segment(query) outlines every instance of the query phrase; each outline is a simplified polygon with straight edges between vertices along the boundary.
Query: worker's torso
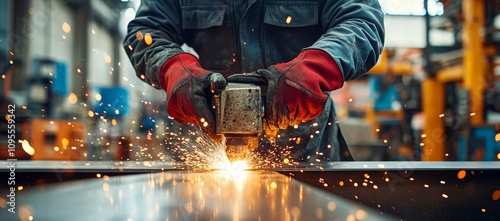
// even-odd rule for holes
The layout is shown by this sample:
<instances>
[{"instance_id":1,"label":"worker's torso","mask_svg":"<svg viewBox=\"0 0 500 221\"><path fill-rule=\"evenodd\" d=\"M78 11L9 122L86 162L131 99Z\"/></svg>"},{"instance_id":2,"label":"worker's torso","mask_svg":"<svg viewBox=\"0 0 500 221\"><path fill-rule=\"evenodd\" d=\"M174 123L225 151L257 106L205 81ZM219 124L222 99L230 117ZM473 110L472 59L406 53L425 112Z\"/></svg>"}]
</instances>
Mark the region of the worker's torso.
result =
<instances>
[{"instance_id":1,"label":"worker's torso","mask_svg":"<svg viewBox=\"0 0 500 221\"><path fill-rule=\"evenodd\" d=\"M296 1L290 0L286 1L256 0L220 0L216 1L198 0L180 0L183 32L185 42L199 54L201 64L204 68L222 73L227 76L235 73L250 72L278 63L292 60L302 49L310 46L320 37L322 32L319 22L321 1Z\"/></svg>"},{"instance_id":2,"label":"worker's torso","mask_svg":"<svg viewBox=\"0 0 500 221\"><path fill-rule=\"evenodd\" d=\"M324 31L319 22L323 4L321 0L313 1L308 1L237 0L220 0L216 1L198 0L180 0L183 33L185 42L197 52L202 66L206 69L224 74L226 77L235 73L252 72L278 63L290 61L298 55L302 49L309 47L318 40ZM263 139L261 151L268 154L271 150L276 150L276 159L288 158L292 160L313 162L336 161L350 158L341 134L336 117L333 101L331 100L326 105L324 111L318 118L302 124L297 128L291 127L287 130L280 130L277 142L279 148L275 149L268 144L267 139Z\"/></svg>"}]
</instances>

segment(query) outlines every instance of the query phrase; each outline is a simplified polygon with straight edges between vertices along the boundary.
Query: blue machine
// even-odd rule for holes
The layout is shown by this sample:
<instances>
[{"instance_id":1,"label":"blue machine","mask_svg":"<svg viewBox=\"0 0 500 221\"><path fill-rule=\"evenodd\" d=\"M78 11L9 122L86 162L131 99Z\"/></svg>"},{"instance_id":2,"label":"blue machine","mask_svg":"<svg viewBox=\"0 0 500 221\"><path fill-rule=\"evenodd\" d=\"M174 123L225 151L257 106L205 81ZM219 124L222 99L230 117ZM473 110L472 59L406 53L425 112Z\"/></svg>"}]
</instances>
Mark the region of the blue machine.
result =
<instances>
[{"instance_id":1,"label":"blue machine","mask_svg":"<svg viewBox=\"0 0 500 221\"><path fill-rule=\"evenodd\" d=\"M389 84L384 81L384 76L370 75L368 77L368 84L370 91L370 97L373 102L373 109L376 111L393 110L393 102L401 102L395 84Z\"/></svg>"},{"instance_id":2,"label":"blue machine","mask_svg":"<svg viewBox=\"0 0 500 221\"><path fill-rule=\"evenodd\" d=\"M33 75L29 80L28 106L33 113L53 117L58 115L54 112L58 104L60 104L69 94L69 85L67 65L65 63L56 61L49 59L35 59L33 62Z\"/></svg>"},{"instance_id":3,"label":"blue machine","mask_svg":"<svg viewBox=\"0 0 500 221\"><path fill-rule=\"evenodd\" d=\"M125 88L121 87L99 87L97 91L102 97L100 101L95 104L94 112L98 114L107 118L120 118L126 115L129 111L129 101L128 92Z\"/></svg>"},{"instance_id":4,"label":"blue machine","mask_svg":"<svg viewBox=\"0 0 500 221\"><path fill-rule=\"evenodd\" d=\"M471 158L478 149L483 148L484 150L484 161L493 161L496 159L496 155L500 152L500 141L495 141L497 132L494 125L484 125L486 126L475 127L471 129L471 133L470 141L464 138L461 138L459 144L459 160L464 161L471 160ZM466 149L468 145L471 149Z\"/></svg>"}]
</instances>

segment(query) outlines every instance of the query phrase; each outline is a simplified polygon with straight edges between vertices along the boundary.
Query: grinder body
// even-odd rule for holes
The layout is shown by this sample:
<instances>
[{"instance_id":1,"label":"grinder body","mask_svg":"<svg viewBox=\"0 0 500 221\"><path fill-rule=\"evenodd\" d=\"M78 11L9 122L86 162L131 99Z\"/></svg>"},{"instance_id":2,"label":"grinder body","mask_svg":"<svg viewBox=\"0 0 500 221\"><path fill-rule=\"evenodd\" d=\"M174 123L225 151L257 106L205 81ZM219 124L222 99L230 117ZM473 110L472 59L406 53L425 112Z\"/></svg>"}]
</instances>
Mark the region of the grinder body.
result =
<instances>
[{"instance_id":1,"label":"grinder body","mask_svg":"<svg viewBox=\"0 0 500 221\"><path fill-rule=\"evenodd\" d=\"M216 125L216 131L217 135L223 137L226 147L226 152L230 161L242 160L258 147L260 134L261 136L263 129L262 125L264 113L262 91L261 87L250 83L229 83L225 88L217 92L214 96L214 101Z\"/></svg>"}]
</instances>

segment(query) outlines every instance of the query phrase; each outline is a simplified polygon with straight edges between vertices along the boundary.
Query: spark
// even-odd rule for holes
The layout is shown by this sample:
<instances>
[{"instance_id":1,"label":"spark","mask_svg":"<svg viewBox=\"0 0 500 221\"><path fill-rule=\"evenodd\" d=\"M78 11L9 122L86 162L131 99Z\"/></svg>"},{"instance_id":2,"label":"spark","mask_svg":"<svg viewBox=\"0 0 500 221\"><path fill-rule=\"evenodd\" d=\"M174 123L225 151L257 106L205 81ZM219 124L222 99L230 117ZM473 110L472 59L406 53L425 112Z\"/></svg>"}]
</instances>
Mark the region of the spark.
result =
<instances>
[{"instance_id":1,"label":"spark","mask_svg":"<svg viewBox=\"0 0 500 221\"><path fill-rule=\"evenodd\" d=\"M466 175L466 171L464 170L460 170L457 175L458 179L464 179Z\"/></svg>"},{"instance_id":2,"label":"spark","mask_svg":"<svg viewBox=\"0 0 500 221\"><path fill-rule=\"evenodd\" d=\"M138 31L136 34L136 38L138 41L142 41L144 37L141 31Z\"/></svg>"},{"instance_id":3,"label":"spark","mask_svg":"<svg viewBox=\"0 0 500 221\"><path fill-rule=\"evenodd\" d=\"M499 200L500 200L500 190L497 190L493 192L492 196L492 200L496 201Z\"/></svg>"},{"instance_id":4,"label":"spark","mask_svg":"<svg viewBox=\"0 0 500 221\"><path fill-rule=\"evenodd\" d=\"M111 58L112 57L107 54L105 54L105 62L109 64L110 64L112 60Z\"/></svg>"},{"instance_id":5,"label":"spark","mask_svg":"<svg viewBox=\"0 0 500 221\"><path fill-rule=\"evenodd\" d=\"M144 40L147 45L151 45L153 41L152 37L150 33L146 33L145 38L144 36Z\"/></svg>"},{"instance_id":6,"label":"spark","mask_svg":"<svg viewBox=\"0 0 500 221\"><path fill-rule=\"evenodd\" d=\"M22 147L25 152L30 155L34 155L35 153L35 149L31 146L27 140L23 140L22 143Z\"/></svg>"},{"instance_id":7,"label":"spark","mask_svg":"<svg viewBox=\"0 0 500 221\"><path fill-rule=\"evenodd\" d=\"M102 100L102 96L100 94L96 94L94 97L97 101L101 101Z\"/></svg>"},{"instance_id":8,"label":"spark","mask_svg":"<svg viewBox=\"0 0 500 221\"><path fill-rule=\"evenodd\" d=\"M71 104L76 104L78 102L78 98L76 94L74 93L70 93L68 97L68 102Z\"/></svg>"},{"instance_id":9,"label":"spark","mask_svg":"<svg viewBox=\"0 0 500 221\"><path fill-rule=\"evenodd\" d=\"M270 185L270 186L272 189L276 189L277 188L277 184L274 182L273 181Z\"/></svg>"},{"instance_id":10,"label":"spark","mask_svg":"<svg viewBox=\"0 0 500 221\"><path fill-rule=\"evenodd\" d=\"M442 194L442 197L447 199L448 197L448 195L446 194Z\"/></svg>"},{"instance_id":11,"label":"spark","mask_svg":"<svg viewBox=\"0 0 500 221\"><path fill-rule=\"evenodd\" d=\"M336 203L332 201L330 201L327 205L328 210L330 211L334 211L336 208Z\"/></svg>"},{"instance_id":12,"label":"spark","mask_svg":"<svg viewBox=\"0 0 500 221\"><path fill-rule=\"evenodd\" d=\"M66 138L62 138L61 142L63 146L63 148L69 145L69 140Z\"/></svg>"},{"instance_id":13,"label":"spark","mask_svg":"<svg viewBox=\"0 0 500 221\"><path fill-rule=\"evenodd\" d=\"M367 217L367 215L365 211L363 210L357 210L355 215L358 221L359 220L365 220Z\"/></svg>"}]
</instances>

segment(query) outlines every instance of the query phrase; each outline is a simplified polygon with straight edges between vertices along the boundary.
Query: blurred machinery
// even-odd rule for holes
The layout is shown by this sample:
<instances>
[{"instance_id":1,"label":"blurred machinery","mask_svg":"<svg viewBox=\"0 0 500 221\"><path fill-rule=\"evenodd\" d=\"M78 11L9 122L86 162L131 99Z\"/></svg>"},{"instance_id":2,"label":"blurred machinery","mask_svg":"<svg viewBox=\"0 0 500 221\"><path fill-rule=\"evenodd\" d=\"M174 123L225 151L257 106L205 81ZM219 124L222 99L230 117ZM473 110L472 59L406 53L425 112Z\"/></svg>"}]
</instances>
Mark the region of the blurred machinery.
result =
<instances>
[{"instance_id":1,"label":"blurred machinery","mask_svg":"<svg viewBox=\"0 0 500 221\"><path fill-rule=\"evenodd\" d=\"M367 83L370 90L370 104L367 108L365 118L371 126L373 136L380 140L384 141L388 147L387 160L414 160L419 158L418 137L420 131L415 129L412 125L413 118L417 113L421 111L421 99L420 82L416 77L413 57L420 57L422 51L418 49L409 49L403 50L403 54L393 49L385 49L382 54L378 63L369 73L367 77Z\"/></svg>"},{"instance_id":2,"label":"blurred machinery","mask_svg":"<svg viewBox=\"0 0 500 221\"><path fill-rule=\"evenodd\" d=\"M64 105L69 95L69 83L67 67L65 63L56 61L49 59L34 59L33 64L33 75L28 81L28 103L27 107L30 116L29 131L27 135L27 140L34 150L36 154L32 154L31 159L36 160L85 160L87 155L85 143L86 135L86 127L84 122L73 119L74 114L68 113Z\"/></svg>"},{"instance_id":3,"label":"blurred machinery","mask_svg":"<svg viewBox=\"0 0 500 221\"><path fill-rule=\"evenodd\" d=\"M91 115L90 122L91 137L86 144L89 148L89 159L94 160L130 160L130 140L129 136L126 136L121 125L123 124L122 119L129 113L129 98L128 91L122 87L117 86L115 87L100 87L96 88L96 93L94 97L96 101L93 106L93 111L90 111Z\"/></svg>"},{"instance_id":4,"label":"blurred machinery","mask_svg":"<svg viewBox=\"0 0 500 221\"><path fill-rule=\"evenodd\" d=\"M500 1L478 0L441 0L445 8L443 16L435 16L425 15L427 36L426 45L422 52L411 52L423 58L422 62L405 59L406 54L394 55L394 49L387 49L383 52L378 64L369 72L368 81L372 103L366 112L366 119L372 127L374 136L387 142L391 149L389 159L395 159L440 160L500 160L500 124L498 120L500 111L500 77L497 73L500 41ZM430 33L434 30L442 30L453 33L454 39L451 45L431 46ZM420 72L426 75L420 76Z\"/></svg>"},{"instance_id":5,"label":"blurred machinery","mask_svg":"<svg viewBox=\"0 0 500 221\"><path fill-rule=\"evenodd\" d=\"M34 59L33 64L33 73L34 73L28 82L29 87L28 96L28 107L33 117L46 117L55 118L63 115L62 102L69 96L69 84L67 67L65 63L47 59Z\"/></svg>"},{"instance_id":6,"label":"blurred machinery","mask_svg":"<svg viewBox=\"0 0 500 221\"><path fill-rule=\"evenodd\" d=\"M13 77L13 69L18 66L23 65L21 61L12 56L9 60L7 55L0 53L0 71L1 77L0 82L0 115L4 117L0 124L0 159L4 159L9 158L7 149L9 145L9 135L16 138L14 141L26 139L26 132L29 126L29 119L28 112L21 107L15 104L10 98L10 94ZM17 159L29 159L31 156L20 148L16 148L14 153ZM12 120L15 128L9 127L9 120ZM13 118L9 117L14 114Z\"/></svg>"},{"instance_id":7,"label":"blurred machinery","mask_svg":"<svg viewBox=\"0 0 500 221\"><path fill-rule=\"evenodd\" d=\"M30 140L31 145L34 149L34 153L31 158L33 160L85 160L87 155L85 143L86 133L85 125L84 122L63 120L55 120L36 118L31 121Z\"/></svg>"},{"instance_id":8,"label":"blurred machinery","mask_svg":"<svg viewBox=\"0 0 500 221\"><path fill-rule=\"evenodd\" d=\"M465 0L461 1L445 1L445 15L434 18L426 16L428 33L433 29L451 30L455 37L455 45L434 47L428 40L424 55L427 64L425 68L427 75L426 79L422 82L423 111L425 119L422 160L497 160L500 152L500 125L491 122L488 117L499 110L500 101L498 93L500 79L495 73L495 59L498 55L497 49L500 45L500 40L497 36L499 27L493 23L497 18L500 11L500 1L478 0Z\"/></svg>"}]
</instances>

